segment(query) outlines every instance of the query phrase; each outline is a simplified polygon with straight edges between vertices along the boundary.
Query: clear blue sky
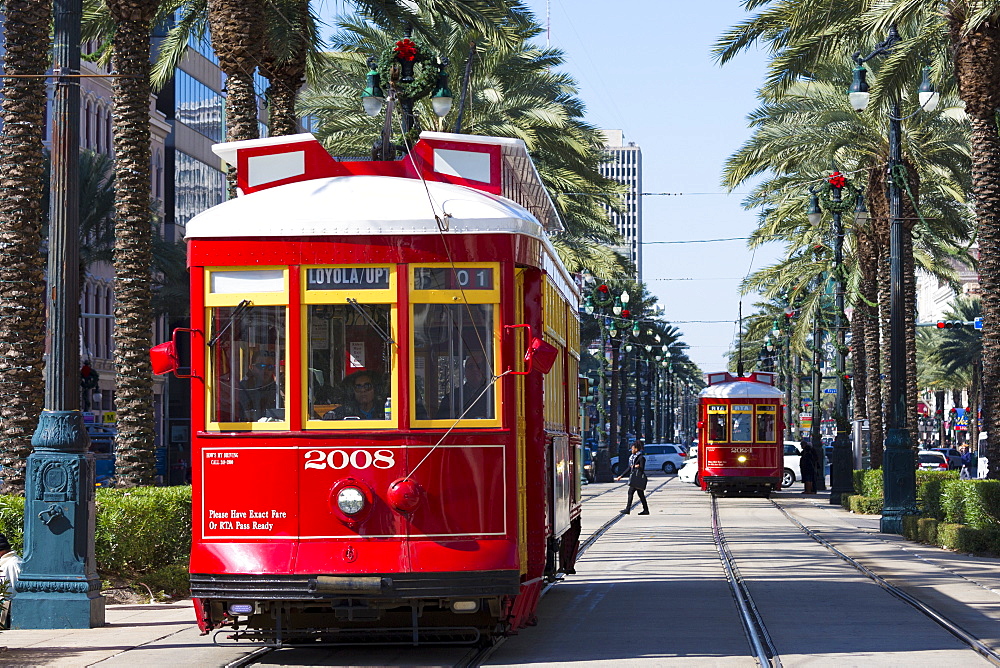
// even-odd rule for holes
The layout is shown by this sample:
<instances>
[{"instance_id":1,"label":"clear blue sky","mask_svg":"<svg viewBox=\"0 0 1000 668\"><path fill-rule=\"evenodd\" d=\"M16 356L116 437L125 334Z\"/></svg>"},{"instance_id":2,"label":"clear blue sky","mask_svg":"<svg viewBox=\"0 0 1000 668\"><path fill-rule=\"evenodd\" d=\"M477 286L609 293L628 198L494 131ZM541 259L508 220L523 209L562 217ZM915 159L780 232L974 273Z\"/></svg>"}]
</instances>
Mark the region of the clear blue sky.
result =
<instances>
[{"instance_id":1,"label":"clear blue sky","mask_svg":"<svg viewBox=\"0 0 1000 668\"><path fill-rule=\"evenodd\" d=\"M781 251L776 246L749 251L744 240L710 243L658 244L652 242L746 237L755 226L755 214L741 209L742 195L721 195L720 178L723 161L749 137L745 116L757 106L755 92L764 76L765 57L751 51L722 68L713 61L710 47L722 32L746 16L736 0L704 0L696 3L644 0L550 0L550 44L565 51L565 70L577 79L589 122L600 127L624 130L626 141L636 142L643 150L643 191L686 194L644 197L644 280L665 310L665 317L682 331L690 356L705 372L725 369L725 354L734 338L739 302L738 283L749 271L772 263ZM316 2L330 22L346 3L342 0ZM546 0L526 0L542 25L546 21ZM751 312L754 297L744 297L744 313Z\"/></svg>"}]
</instances>

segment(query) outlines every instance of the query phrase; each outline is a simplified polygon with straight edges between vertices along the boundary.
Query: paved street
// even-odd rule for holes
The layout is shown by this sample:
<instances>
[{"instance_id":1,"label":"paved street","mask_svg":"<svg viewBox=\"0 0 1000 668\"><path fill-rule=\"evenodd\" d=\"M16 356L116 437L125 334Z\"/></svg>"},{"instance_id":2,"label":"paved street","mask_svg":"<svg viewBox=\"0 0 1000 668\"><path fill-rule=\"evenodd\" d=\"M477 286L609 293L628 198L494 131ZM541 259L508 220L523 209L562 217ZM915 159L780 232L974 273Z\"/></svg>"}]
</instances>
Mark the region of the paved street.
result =
<instances>
[{"instance_id":1,"label":"paved street","mask_svg":"<svg viewBox=\"0 0 1000 668\"><path fill-rule=\"evenodd\" d=\"M628 515L612 525L581 558L577 574L550 588L540 604L538 624L503 642L487 660L487 665L646 665L755 666L713 539L710 497L672 477L657 475L650 478L651 516ZM961 666L985 664L984 660L930 620L887 593L796 528L768 500L748 498L720 499L720 519L726 539L785 666ZM790 491L774 495L775 500L828 541L929 604L989 645L1000 648L1000 560L957 555L877 533L878 518L852 515L828 505L826 495L803 497L797 484ZM225 666L244 657L255 648L215 646L195 628L189 602L166 605L110 606L108 627L73 631L7 631L0 638L9 649L0 655L0 666L178 665ZM474 654L467 648L297 648L272 652L258 659L260 665L460 665ZM586 487L584 535L589 535L616 516L624 501L624 485L600 484Z\"/></svg>"}]
</instances>

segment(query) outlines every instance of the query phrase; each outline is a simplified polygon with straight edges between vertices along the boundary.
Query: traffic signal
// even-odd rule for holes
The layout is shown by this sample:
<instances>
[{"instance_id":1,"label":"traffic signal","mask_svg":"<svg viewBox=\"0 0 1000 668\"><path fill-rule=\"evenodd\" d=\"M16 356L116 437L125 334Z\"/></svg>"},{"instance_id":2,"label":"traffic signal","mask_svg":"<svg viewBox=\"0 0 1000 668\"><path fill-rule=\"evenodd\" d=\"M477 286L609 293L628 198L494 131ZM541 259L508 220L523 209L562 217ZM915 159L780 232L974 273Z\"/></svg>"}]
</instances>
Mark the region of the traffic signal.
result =
<instances>
[{"instance_id":1,"label":"traffic signal","mask_svg":"<svg viewBox=\"0 0 1000 668\"><path fill-rule=\"evenodd\" d=\"M971 327L973 323L967 323L963 321L957 320L950 320L948 321L938 321L936 325L937 329L945 329L958 328Z\"/></svg>"}]
</instances>

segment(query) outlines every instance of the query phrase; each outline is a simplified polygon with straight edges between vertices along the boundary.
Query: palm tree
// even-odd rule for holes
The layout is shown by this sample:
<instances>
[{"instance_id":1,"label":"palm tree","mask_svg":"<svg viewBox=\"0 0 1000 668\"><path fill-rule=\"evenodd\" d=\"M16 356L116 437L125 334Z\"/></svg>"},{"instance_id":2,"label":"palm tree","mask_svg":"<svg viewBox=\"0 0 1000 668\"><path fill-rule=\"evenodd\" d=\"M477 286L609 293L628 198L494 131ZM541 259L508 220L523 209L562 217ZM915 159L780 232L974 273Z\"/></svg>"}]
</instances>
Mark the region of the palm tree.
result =
<instances>
[{"instance_id":1,"label":"palm tree","mask_svg":"<svg viewBox=\"0 0 1000 668\"><path fill-rule=\"evenodd\" d=\"M805 316L817 312L820 294L809 295L811 282L820 274L833 277L832 254L825 232L806 226L803 215L807 186L822 184L820 178L833 162L861 175L873 217L853 225L851 210L843 212L846 225L845 263L838 271L846 283L849 301L854 306L856 329L864 338L864 356L854 356L854 378L864 379L865 401L856 405L866 410L872 427L874 466L880 462L882 389L879 371L887 357L879 347L887 339L875 303L888 304L888 272L878 270L886 265L888 208L881 168L889 151L880 126L872 118L851 112L842 91L846 84L837 68L819 67L811 80L790 84L782 97L773 101L767 100L750 117L755 134L727 162L723 181L730 189L767 170L775 175L755 188L747 201L748 207L764 206L765 213L750 243L779 239L788 245L787 259L748 278L745 290L763 289L767 296L804 294ZM912 183L924 182L920 216L912 206L908 221L919 229L919 248L915 258L921 266L946 279L954 278L940 259L961 253L960 245L970 236L967 216L957 198L967 189L968 152L960 113L932 117L916 116L907 121L904 146L907 157L917 164ZM916 406L915 324L910 316L907 323L909 374L914 380L908 392L909 405ZM911 279L904 288L909 304L915 304L915 284ZM794 340L800 347L804 342L806 317L799 319L801 332ZM885 298L876 300L878 290Z\"/></svg>"},{"instance_id":2,"label":"palm tree","mask_svg":"<svg viewBox=\"0 0 1000 668\"><path fill-rule=\"evenodd\" d=\"M967 388L969 393L969 404L973 409L973 415L969 419L969 429L972 444L978 443L979 426L975 416L980 405L980 396L982 389L982 371L983 337L982 331L967 327L932 330L929 334L930 340L925 360L935 371L931 373L948 378L965 378L969 381L963 385L950 385L947 389L960 389ZM983 315L981 298L961 296L955 299L943 316L944 320L970 322Z\"/></svg>"},{"instance_id":3,"label":"palm tree","mask_svg":"<svg viewBox=\"0 0 1000 668\"><path fill-rule=\"evenodd\" d=\"M984 349L984 418L990 432L1000 434L1000 336L989 335L1000 325L1000 196L1000 136L995 113L1000 104L1000 74L995 65L1000 58L1000 2L993 0L971 3L958 0L911 0L872 4L864 0L847 0L832 4L826 12L817 12L809 2L747 1L747 9L772 5L732 30L719 41L716 52L723 63L752 44L763 41L775 52L768 84L768 95L775 96L790 84L809 74L820 56L841 56L861 47L870 46L875 34L883 34L891 26L898 26L912 37L896 45L874 92L883 103L903 89L900 82L911 81L922 55L929 53L949 65L971 125L972 191L980 251L980 277L987 334ZM985 448L991 461L1000 462L1000 439L994 438ZM1000 465L987 473L992 478L1000 478Z\"/></svg>"},{"instance_id":4,"label":"palm tree","mask_svg":"<svg viewBox=\"0 0 1000 668\"><path fill-rule=\"evenodd\" d=\"M159 0L105 0L109 13L116 24L112 44L112 59L118 76L113 79L115 174L116 201L114 262L115 274L115 350L116 378L115 407L119 417L116 444L118 481L125 486L144 485L153 483L155 463L153 442L152 377L148 351L151 345L152 324L151 297L151 250L153 233L151 222L149 101L150 97L150 35Z\"/></svg>"},{"instance_id":5,"label":"palm tree","mask_svg":"<svg viewBox=\"0 0 1000 668\"><path fill-rule=\"evenodd\" d=\"M5 3L3 73L14 76L3 78L2 125L0 136L0 235L3 250L0 254L0 418L4 427L0 431L0 464L3 468L2 493L23 494L26 459L44 400L43 360L45 324L44 307L44 260L41 250L40 230L44 213L40 204L44 177L44 157L43 140L45 124L46 80L38 76L49 68L51 3L27 1Z\"/></svg>"}]
</instances>

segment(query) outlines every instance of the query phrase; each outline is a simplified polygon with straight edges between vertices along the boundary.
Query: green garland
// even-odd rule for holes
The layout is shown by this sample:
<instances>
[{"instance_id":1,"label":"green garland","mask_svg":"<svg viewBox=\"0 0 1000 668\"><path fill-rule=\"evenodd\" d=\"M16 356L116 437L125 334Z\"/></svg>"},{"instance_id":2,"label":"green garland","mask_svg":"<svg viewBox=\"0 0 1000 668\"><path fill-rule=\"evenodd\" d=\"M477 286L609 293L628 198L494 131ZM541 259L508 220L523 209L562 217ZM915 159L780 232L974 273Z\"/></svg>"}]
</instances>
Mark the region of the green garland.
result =
<instances>
[{"instance_id":1,"label":"green garland","mask_svg":"<svg viewBox=\"0 0 1000 668\"><path fill-rule=\"evenodd\" d=\"M390 76L391 68L398 64L401 68L402 64L397 57L395 47L386 49L381 55L375 68L383 85L391 84L402 98L414 100L431 94L437 81L438 69L430 55L430 51L421 43L412 39L417 49L416 57L413 62L414 81L410 83L402 83L397 80L393 82Z\"/></svg>"},{"instance_id":2,"label":"green garland","mask_svg":"<svg viewBox=\"0 0 1000 668\"><path fill-rule=\"evenodd\" d=\"M827 182L823 182L825 183L813 192L824 202L824 209L833 213L850 213L854 211L856 206L856 198L860 191L847 181L842 188L842 197L839 202L834 201L832 197L833 186Z\"/></svg>"}]
</instances>

